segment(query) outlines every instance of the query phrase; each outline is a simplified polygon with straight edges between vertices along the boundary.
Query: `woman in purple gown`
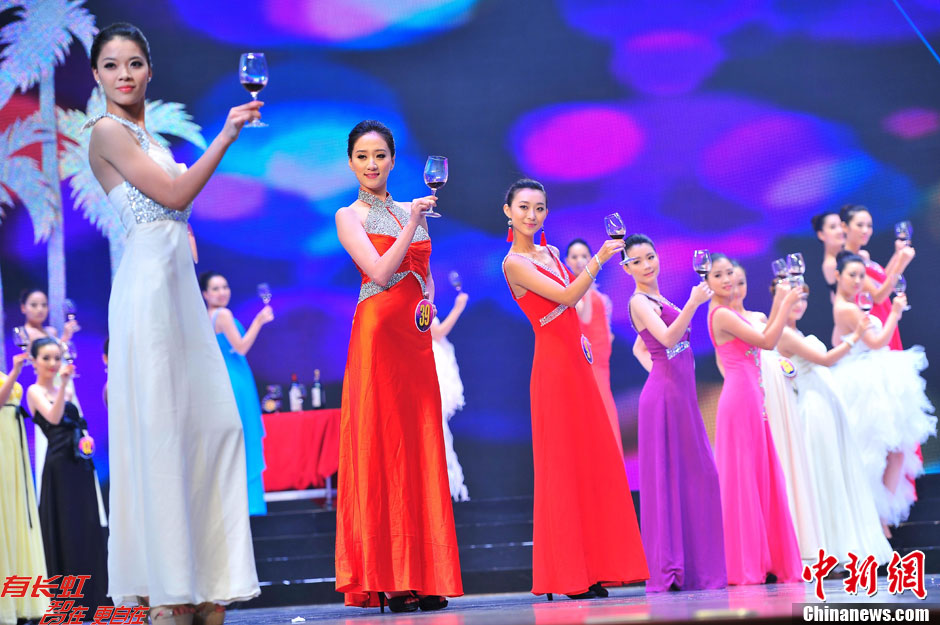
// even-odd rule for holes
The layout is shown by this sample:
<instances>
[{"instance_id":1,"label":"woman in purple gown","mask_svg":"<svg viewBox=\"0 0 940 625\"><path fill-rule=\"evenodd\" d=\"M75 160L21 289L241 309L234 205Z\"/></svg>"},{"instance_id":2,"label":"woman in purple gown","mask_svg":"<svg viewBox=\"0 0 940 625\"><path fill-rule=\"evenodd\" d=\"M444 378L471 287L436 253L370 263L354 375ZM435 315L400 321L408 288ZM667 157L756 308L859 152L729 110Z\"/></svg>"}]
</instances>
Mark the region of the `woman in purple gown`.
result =
<instances>
[{"instance_id":1,"label":"woman in purple gown","mask_svg":"<svg viewBox=\"0 0 940 625\"><path fill-rule=\"evenodd\" d=\"M647 592L722 588L727 585L718 474L698 405L694 374L694 360L689 341L689 324L697 308L711 298L712 292L704 282L694 287L686 304L681 310L660 295L658 283L659 260L652 242L646 235L634 234L624 240L628 261L624 268L636 281L636 290L629 303L630 321L639 337L633 351L650 374L639 398L638 444L640 488L641 536L648 560L650 577L646 585Z\"/></svg>"}]
</instances>

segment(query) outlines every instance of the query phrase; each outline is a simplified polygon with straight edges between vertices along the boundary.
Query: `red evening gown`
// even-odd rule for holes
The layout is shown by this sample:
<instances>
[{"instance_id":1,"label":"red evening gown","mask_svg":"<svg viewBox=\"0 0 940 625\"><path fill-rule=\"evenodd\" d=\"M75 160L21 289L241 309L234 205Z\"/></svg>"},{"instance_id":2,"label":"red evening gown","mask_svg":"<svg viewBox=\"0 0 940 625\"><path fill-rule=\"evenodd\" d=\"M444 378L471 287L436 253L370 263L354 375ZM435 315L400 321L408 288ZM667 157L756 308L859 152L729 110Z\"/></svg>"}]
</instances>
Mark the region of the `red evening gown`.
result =
<instances>
[{"instance_id":1,"label":"red evening gown","mask_svg":"<svg viewBox=\"0 0 940 625\"><path fill-rule=\"evenodd\" d=\"M582 344L582 335L576 311L530 291L515 300L532 324L535 334L535 348L530 385L534 470L533 565L533 593L581 594L595 583L620 584L646 580L649 575L621 454L612 437L598 437L596 432L610 428L606 410ZM574 277L553 253L554 267L548 267L529 259L541 273L566 287Z\"/></svg>"},{"instance_id":2,"label":"red evening gown","mask_svg":"<svg viewBox=\"0 0 940 625\"><path fill-rule=\"evenodd\" d=\"M610 382L610 360L612 349L606 296L602 296L596 289L591 288L585 297L591 300L591 314L590 321L585 322L579 319L581 330L590 343L594 360L592 368L618 448L623 451L622 439L617 409L612 393Z\"/></svg>"},{"instance_id":3,"label":"red evening gown","mask_svg":"<svg viewBox=\"0 0 940 625\"><path fill-rule=\"evenodd\" d=\"M463 594L452 506L445 458L440 395L429 331L418 331L415 312L424 292L424 277L428 274L431 243L426 231L420 225L403 261L385 288L377 285L364 274L352 329L342 395L338 485L336 553L336 590L345 593L345 605L378 606L378 591L415 591L422 595L458 596ZM385 201L361 192L359 197L371 206L364 228L379 255L389 250L409 215L389 197Z\"/></svg>"},{"instance_id":4,"label":"red evening gown","mask_svg":"<svg viewBox=\"0 0 940 625\"><path fill-rule=\"evenodd\" d=\"M887 276L883 268L876 261L870 261L866 263L866 273L869 278L876 283L876 287L880 287L886 281ZM874 303L871 310L872 314L884 323L891 311L892 305L892 299L889 297L880 303ZM896 326L889 344L890 350L904 350L900 337L899 330Z\"/></svg>"}]
</instances>

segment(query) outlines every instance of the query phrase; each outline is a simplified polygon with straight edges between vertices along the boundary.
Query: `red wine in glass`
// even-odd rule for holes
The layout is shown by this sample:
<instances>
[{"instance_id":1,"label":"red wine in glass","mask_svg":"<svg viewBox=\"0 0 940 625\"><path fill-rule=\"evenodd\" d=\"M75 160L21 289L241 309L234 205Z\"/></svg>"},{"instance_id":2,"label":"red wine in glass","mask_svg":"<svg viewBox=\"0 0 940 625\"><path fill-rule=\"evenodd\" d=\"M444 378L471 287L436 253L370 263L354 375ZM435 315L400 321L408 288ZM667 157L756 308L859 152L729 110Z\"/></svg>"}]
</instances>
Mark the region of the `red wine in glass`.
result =
<instances>
[{"instance_id":1,"label":"red wine in glass","mask_svg":"<svg viewBox=\"0 0 940 625\"><path fill-rule=\"evenodd\" d=\"M621 240L625 238L626 233L626 229L620 216L619 213L612 213L604 217L605 230L609 237L616 240ZM621 265L627 264L628 260L625 249L621 251L622 258Z\"/></svg>"},{"instance_id":2,"label":"red wine in glass","mask_svg":"<svg viewBox=\"0 0 940 625\"><path fill-rule=\"evenodd\" d=\"M264 53L245 53L241 55L239 65L239 78L242 85L250 94L253 100L257 100L258 93L265 87L268 81L268 69ZM267 124L256 119L250 122L245 124L244 127L266 127Z\"/></svg>"}]
</instances>

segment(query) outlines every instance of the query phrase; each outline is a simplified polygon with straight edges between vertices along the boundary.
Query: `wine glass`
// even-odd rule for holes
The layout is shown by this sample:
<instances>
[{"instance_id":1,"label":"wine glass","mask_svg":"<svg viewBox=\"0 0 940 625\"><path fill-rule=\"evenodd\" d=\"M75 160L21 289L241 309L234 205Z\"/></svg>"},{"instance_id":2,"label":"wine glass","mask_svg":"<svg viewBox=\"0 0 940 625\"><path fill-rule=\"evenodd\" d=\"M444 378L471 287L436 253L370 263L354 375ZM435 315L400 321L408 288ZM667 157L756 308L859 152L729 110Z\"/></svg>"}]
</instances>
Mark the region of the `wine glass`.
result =
<instances>
[{"instance_id":1,"label":"wine glass","mask_svg":"<svg viewBox=\"0 0 940 625\"><path fill-rule=\"evenodd\" d=\"M239 78L242 85L250 94L253 101L257 100L258 94L267 84L269 76L268 69L264 53L257 53L249 52L241 55L239 63ZM244 127L251 127L255 128L268 126L269 125L256 119L250 122L245 124Z\"/></svg>"},{"instance_id":2,"label":"wine glass","mask_svg":"<svg viewBox=\"0 0 940 625\"><path fill-rule=\"evenodd\" d=\"M862 291L856 297L856 302L860 309L867 314L871 311L874 303L872 294L868 292Z\"/></svg>"},{"instance_id":3,"label":"wine glass","mask_svg":"<svg viewBox=\"0 0 940 625\"><path fill-rule=\"evenodd\" d=\"M70 341L66 342L64 341L60 343L62 351L63 360L69 365L73 365L77 357L77 350L74 342ZM73 373L72 378L74 379L80 377L78 373Z\"/></svg>"},{"instance_id":4,"label":"wine glass","mask_svg":"<svg viewBox=\"0 0 940 625\"><path fill-rule=\"evenodd\" d=\"M801 253L792 253L787 255L786 260L786 270L790 277L790 284L791 288L797 288L802 286L803 281L802 277L805 271L805 265L803 257Z\"/></svg>"},{"instance_id":5,"label":"wine glass","mask_svg":"<svg viewBox=\"0 0 940 625\"><path fill-rule=\"evenodd\" d=\"M711 269L712 263L709 250L705 249L701 250L695 250L693 253L693 270L700 275L702 281L705 281L707 274Z\"/></svg>"},{"instance_id":6,"label":"wine glass","mask_svg":"<svg viewBox=\"0 0 940 625\"><path fill-rule=\"evenodd\" d=\"M626 229L619 214L615 212L604 217L604 223L606 232L610 238L620 240L624 239L626 235ZM625 249L621 251L622 258L621 265L625 265L628 261Z\"/></svg>"},{"instance_id":7,"label":"wine glass","mask_svg":"<svg viewBox=\"0 0 940 625\"><path fill-rule=\"evenodd\" d=\"M437 189L441 188L447 182L448 176L448 162L446 157L440 156L429 156L424 171L424 178L425 184L431 189L433 197L436 197ZM432 209L421 213L426 217L442 217Z\"/></svg>"},{"instance_id":8,"label":"wine glass","mask_svg":"<svg viewBox=\"0 0 940 625\"><path fill-rule=\"evenodd\" d=\"M905 293L907 284L905 277L902 275L898 275L897 280L893 289L895 294L898 295ZM908 304L901 310L905 311L909 311L912 307Z\"/></svg>"},{"instance_id":9,"label":"wine glass","mask_svg":"<svg viewBox=\"0 0 940 625\"><path fill-rule=\"evenodd\" d=\"M257 285L257 292L258 296L262 299L264 305L268 305L272 297L271 289L268 283L261 283Z\"/></svg>"},{"instance_id":10,"label":"wine glass","mask_svg":"<svg viewBox=\"0 0 940 625\"><path fill-rule=\"evenodd\" d=\"M911 246L912 232L913 228L911 222L907 220L896 223L894 228L897 240L905 241L908 246Z\"/></svg>"},{"instance_id":11,"label":"wine glass","mask_svg":"<svg viewBox=\"0 0 940 625\"><path fill-rule=\"evenodd\" d=\"M66 298L63 302L63 312L65 316L67 321L74 321L76 318L77 308L73 300Z\"/></svg>"},{"instance_id":12,"label":"wine glass","mask_svg":"<svg viewBox=\"0 0 940 625\"><path fill-rule=\"evenodd\" d=\"M16 346L20 348L22 352L26 352L30 343L29 337L24 329L20 327L13 327L13 341Z\"/></svg>"},{"instance_id":13,"label":"wine glass","mask_svg":"<svg viewBox=\"0 0 940 625\"><path fill-rule=\"evenodd\" d=\"M787 274L787 266L785 258L778 258L772 262L772 269L774 276L778 279L782 279L786 278Z\"/></svg>"},{"instance_id":14,"label":"wine glass","mask_svg":"<svg viewBox=\"0 0 940 625\"><path fill-rule=\"evenodd\" d=\"M456 270L452 270L448 276L450 284L455 288L457 292L462 292L462 280L460 275Z\"/></svg>"}]
</instances>

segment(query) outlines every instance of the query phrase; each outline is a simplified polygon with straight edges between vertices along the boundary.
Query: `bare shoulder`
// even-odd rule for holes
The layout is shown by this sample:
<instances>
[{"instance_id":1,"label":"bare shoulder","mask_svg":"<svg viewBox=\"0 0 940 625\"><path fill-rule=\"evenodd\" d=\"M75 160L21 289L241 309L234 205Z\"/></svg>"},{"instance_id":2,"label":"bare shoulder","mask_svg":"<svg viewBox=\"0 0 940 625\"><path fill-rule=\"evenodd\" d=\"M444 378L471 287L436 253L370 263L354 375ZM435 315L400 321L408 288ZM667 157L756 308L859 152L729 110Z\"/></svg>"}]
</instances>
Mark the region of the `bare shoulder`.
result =
<instances>
[{"instance_id":1,"label":"bare shoulder","mask_svg":"<svg viewBox=\"0 0 940 625\"><path fill-rule=\"evenodd\" d=\"M339 208L335 214L335 219L337 224L346 223L354 223L363 224L368 213L368 208L358 201L350 205Z\"/></svg>"},{"instance_id":2,"label":"bare shoulder","mask_svg":"<svg viewBox=\"0 0 940 625\"><path fill-rule=\"evenodd\" d=\"M232 312L227 308L218 308L216 311L218 319L229 319L233 318Z\"/></svg>"},{"instance_id":3,"label":"bare shoulder","mask_svg":"<svg viewBox=\"0 0 940 625\"><path fill-rule=\"evenodd\" d=\"M136 139L132 134L130 130L120 123L108 117L104 117L95 123L91 130L90 142L92 146L104 144L109 144L112 142L131 142L136 143Z\"/></svg>"},{"instance_id":4,"label":"bare shoulder","mask_svg":"<svg viewBox=\"0 0 940 625\"><path fill-rule=\"evenodd\" d=\"M868 250L860 249L858 255L862 257L863 259L867 260L871 260L870 252Z\"/></svg>"}]
</instances>

